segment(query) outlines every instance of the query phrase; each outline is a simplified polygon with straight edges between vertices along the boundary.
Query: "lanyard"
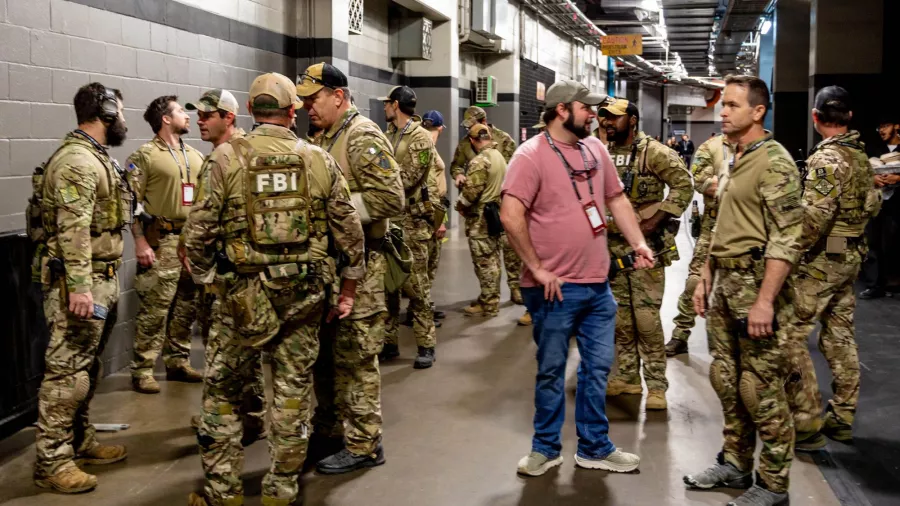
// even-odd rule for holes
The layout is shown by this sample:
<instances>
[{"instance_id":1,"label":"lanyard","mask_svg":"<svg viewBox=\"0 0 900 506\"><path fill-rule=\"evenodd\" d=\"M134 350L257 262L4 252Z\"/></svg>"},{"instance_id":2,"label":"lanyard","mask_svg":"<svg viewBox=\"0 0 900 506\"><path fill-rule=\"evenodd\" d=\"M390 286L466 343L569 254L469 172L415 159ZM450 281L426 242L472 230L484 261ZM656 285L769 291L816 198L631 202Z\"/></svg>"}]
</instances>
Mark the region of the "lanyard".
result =
<instances>
[{"instance_id":1,"label":"lanyard","mask_svg":"<svg viewBox=\"0 0 900 506\"><path fill-rule=\"evenodd\" d=\"M406 132L411 124L412 120L412 118L410 118L400 133L393 147L393 150L396 157L397 155L397 149L401 140L403 136Z\"/></svg>"},{"instance_id":2,"label":"lanyard","mask_svg":"<svg viewBox=\"0 0 900 506\"><path fill-rule=\"evenodd\" d=\"M573 169L564 156L555 144L548 132L545 130L544 135L549 144L560 160L568 174L574 191L579 202L581 202L582 198L575 180L575 176L586 172L590 195L593 200L594 192L592 177L590 173L597 168L597 160L594 154L590 153L593 160L592 164L588 162L585 151L590 152L580 141L576 143L582 158L585 170L579 171Z\"/></svg>"},{"instance_id":3,"label":"lanyard","mask_svg":"<svg viewBox=\"0 0 900 506\"><path fill-rule=\"evenodd\" d=\"M356 112L346 119L339 129L335 134L332 141L326 150L330 153L333 147L337 142L339 138L343 132L345 127L360 113Z\"/></svg>"},{"instance_id":4,"label":"lanyard","mask_svg":"<svg viewBox=\"0 0 900 506\"><path fill-rule=\"evenodd\" d=\"M186 153L184 142L180 139L181 150L183 155L186 167L187 177L187 183L190 183L190 163ZM180 177L182 178L182 182L184 182L184 175L181 169L181 164L172 148L166 142L166 145L177 166L179 170Z\"/></svg>"},{"instance_id":5,"label":"lanyard","mask_svg":"<svg viewBox=\"0 0 900 506\"><path fill-rule=\"evenodd\" d=\"M737 150L736 148L729 162L728 172L729 177L733 171L736 162ZM760 141L749 149L745 151L741 154L742 158L751 153L760 147L766 141ZM723 143L723 153L725 153L725 147Z\"/></svg>"}]
</instances>

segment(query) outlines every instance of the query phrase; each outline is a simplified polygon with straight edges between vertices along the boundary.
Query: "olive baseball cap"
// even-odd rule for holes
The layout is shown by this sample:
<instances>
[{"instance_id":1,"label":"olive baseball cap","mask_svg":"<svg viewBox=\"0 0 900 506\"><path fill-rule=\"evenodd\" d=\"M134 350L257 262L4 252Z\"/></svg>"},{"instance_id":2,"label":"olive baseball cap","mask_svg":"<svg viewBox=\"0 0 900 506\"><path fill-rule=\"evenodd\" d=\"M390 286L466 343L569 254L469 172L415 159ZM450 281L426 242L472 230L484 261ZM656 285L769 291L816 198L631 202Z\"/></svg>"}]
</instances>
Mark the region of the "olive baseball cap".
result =
<instances>
[{"instance_id":1,"label":"olive baseball cap","mask_svg":"<svg viewBox=\"0 0 900 506\"><path fill-rule=\"evenodd\" d=\"M299 97L309 97L326 87L333 89L340 88L348 86L348 80L346 75L338 68L326 63L320 63L309 66L301 76L296 87L296 92Z\"/></svg>"},{"instance_id":2,"label":"olive baseball cap","mask_svg":"<svg viewBox=\"0 0 900 506\"><path fill-rule=\"evenodd\" d=\"M633 103L624 99L615 99L612 103L601 108L601 115L610 115L619 116L628 114L632 116L639 117L639 112L637 106Z\"/></svg>"},{"instance_id":3,"label":"olive baseball cap","mask_svg":"<svg viewBox=\"0 0 900 506\"><path fill-rule=\"evenodd\" d=\"M473 139L480 140L491 140L492 138L490 128L486 125L480 123L476 123L468 129L468 136Z\"/></svg>"},{"instance_id":4,"label":"olive baseball cap","mask_svg":"<svg viewBox=\"0 0 900 506\"><path fill-rule=\"evenodd\" d=\"M213 112L220 110L237 114L239 110L239 105L236 99L232 93L223 89L215 89L204 92L200 99L195 102L185 104L186 110L196 110L206 112Z\"/></svg>"},{"instance_id":5,"label":"olive baseball cap","mask_svg":"<svg viewBox=\"0 0 900 506\"><path fill-rule=\"evenodd\" d=\"M464 113L464 119L462 124L465 128L469 128L482 120L486 118L486 113L484 109L480 107L476 106L470 106Z\"/></svg>"},{"instance_id":6,"label":"olive baseball cap","mask_svg":"<svg viewBox=\"0 0 900 506\"><path fill-rule=\"evenodd\" d=\"M551 109L555 107L559 104L568 104L577 101L590 106L601 105L609 101L608 95L591 92L585 85L580 82L572 80L563 80L555 83L546 90L545 97L545 109Z\"/></svg>"},{"instance_id":7,"label":"olive baseball cap","mask_svg":"<svg viewBox=\"0 0 900 506\"><path fill-rule=\"evenodd\" d=\"M415 106L417 101L417 96L412 88L405 86L396 86L392 88L387 96L377 98L377 100L384 102L391 102L396 101L400 104L404 105Z\"/></svg>"},{"instance_id":8,"label":"olive baseball cap","mask_svg":"<svg viewBox=\"0 0 900 506\"><path fill-rule=\"evenodd\" d=\"M262 95L268 95L276 100L279 110L293 105L298 108L302 106L296 94L296 88L293 82L284 75L276 73L268 73L259 76L254 80L250 87L249 94L250 102L253 103L256 98Z\"/></svg>"}]
</instances>

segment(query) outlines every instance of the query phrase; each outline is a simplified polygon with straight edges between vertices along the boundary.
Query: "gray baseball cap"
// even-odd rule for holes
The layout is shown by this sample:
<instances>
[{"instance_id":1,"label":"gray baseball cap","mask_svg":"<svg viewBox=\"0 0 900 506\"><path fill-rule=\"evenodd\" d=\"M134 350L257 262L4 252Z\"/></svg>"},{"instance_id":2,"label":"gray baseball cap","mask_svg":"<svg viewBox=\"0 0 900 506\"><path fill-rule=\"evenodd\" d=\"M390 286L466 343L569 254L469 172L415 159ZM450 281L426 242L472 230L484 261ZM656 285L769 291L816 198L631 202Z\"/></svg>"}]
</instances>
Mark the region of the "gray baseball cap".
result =
<instances>
[{"instance_id":1,"label":"gray baseball cap","mask_svg":"<svg viewBox=\"0 0 900 506\"><path fill-rule=\"evenodd\" d=\"M546 92L545 97L545 109L551 109L560 104L568 104L577 101L592 106L600 105L605 103L609 100L607 95L592 92L583 84L577 81L571 80L565 80L554 83Z\"/></svg>"}]
</instances>

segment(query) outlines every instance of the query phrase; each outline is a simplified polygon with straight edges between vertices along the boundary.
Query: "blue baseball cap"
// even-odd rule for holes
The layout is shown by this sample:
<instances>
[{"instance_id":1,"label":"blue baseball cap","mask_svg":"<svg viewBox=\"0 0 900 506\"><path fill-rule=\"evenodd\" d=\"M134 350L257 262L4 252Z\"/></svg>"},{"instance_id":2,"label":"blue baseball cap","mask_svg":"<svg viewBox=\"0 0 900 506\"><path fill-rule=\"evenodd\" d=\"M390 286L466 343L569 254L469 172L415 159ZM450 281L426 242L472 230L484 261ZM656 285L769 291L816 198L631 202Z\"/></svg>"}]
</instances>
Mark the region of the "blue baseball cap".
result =
<instances>
[{"instance_id":1,"label":"blue baseball cap","mask_svg":"<svg viewBox=\"0 0 900 506\"><path fill-rule=\"evenodd\" d=\"M431 110L422 115L423 121L423 126L427 128L432 127L442 127L444 124L444 120L442 115L439 111L435 110Z\"/></svg>"}]
</instances>

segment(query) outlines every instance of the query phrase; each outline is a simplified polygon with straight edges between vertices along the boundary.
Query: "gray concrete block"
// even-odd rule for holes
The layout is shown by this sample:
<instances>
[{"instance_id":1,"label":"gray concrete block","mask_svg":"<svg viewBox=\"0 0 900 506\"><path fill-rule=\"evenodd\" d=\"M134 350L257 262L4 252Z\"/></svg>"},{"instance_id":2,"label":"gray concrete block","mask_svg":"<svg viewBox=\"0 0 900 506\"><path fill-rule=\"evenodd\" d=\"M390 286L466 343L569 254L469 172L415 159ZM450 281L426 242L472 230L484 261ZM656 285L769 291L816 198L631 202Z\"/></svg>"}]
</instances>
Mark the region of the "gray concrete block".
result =
<instances>
[{"instance_id":1,"label":"gray concrete block","mask_svg":"<svg viewBox=\"0 0 900 506\"><path fill-rule=\"evenodd\" d=\"M107 65L106 69L107 73L124 77L137 77L136 50L131 48L111 44L107 46Z\"/></svg>"},{"instance_id":2,"label":"gray concrete block","mask_svg":"<svg viewBox=\"0 0 900 506\"><path fill-rule=\"evenodd\" d=\"M148 123L143 118L143 114L149 102L138 102L132 99L129 103L131 107L137 107L133 109L128 109L124 111L125 119L129 129L128 135L136 139L151 139L154 135ZM124 161L131 153L124 154L119 160Z\"/></svg>"},{"instance_id":3,"label":"gray concrete block","mask_svg":"<svg viewBox=\"0 0 900 506\"><path fill-rule=\"evenodd\" d=\"M234 92L248 89L247 86L247 75L244 70L232 67L223 67L222 68L225 75L225 78L221 85L222 87ZM218 85L211 77L211 84Z\"/></svg>"},{"instance_id":4,"label":"gray concrete block","mask_svg":"<svg viewBox=\"0 0 900 506\"><path fill-rule=\"evenodd\" d=\"M121 15L104 10L98 9L90 9L89 16L89 28L90 38L113 44L122 44L123 42Z\"/></svg>"},{"instance_id":5,"label":"gray concrete block","mask_svg":"<svg viewBox=\"0 0 900 506\"><path fill-rule=\"evenodd\" d=\"M47 67L68 69L70 66L70 48L68 36L35 30L31 32L31 64Z\"/></svg>"},{"instance_id":6,"label":"gray concrete block","mask_svg":"<svg viewBox=\"0 0 900 506\"><path fill-rule=\"evenodd\" d=\"M229 84L230 74L227 67L221 65L211 64L210 66L209 81L209 88L221 88L230 89L230 82Z\"/></svg>"},{"instance_id":7,"label":"gray concrete block","mask_svg":"<svg viewBox=\"0 0 900 506\"><path fill-rule=\"evenodd\" d=\"M12 2L8 2L7 9L8 20L10 24L27 27L46 30L50 30L50 0L13 0Z\"/></svg>"},{"instance_id":8,"label":"gray concrete block","mask_svg":"<svg viewBox=\"0 0 900 506\"><path fill-rule=\"evenodd\" d=\"M167 81L174 83L184 83L188 82L189 76L189 61L188 59L176 56L167 55L165 58L165 63L167 71Z\"/></svg>"},{"instance_id":9,"label":"gray concrete block","mask_svg":"<svg viewBox=\"0 0 900 506\"><path fill-rule=\"evenodd\" d=\"M7 139L0 139L0 177L6 177L11 175L10 168L10 141Z\"/></svg>"},{"instance_id":10,"label":"gray concrete block","mask_svg":"<svg viewBox=\"0 0 900 506\"><path fill-rule=\"evenodd\" d=\"M204 87L209 86L210 72L210 64L207 62L191 59L189 65L189 70L188 83L192 85Z\"/></svg>"},{"instance_id":11,"label":"gray concrete block","mask_svg":"<svg viewBox=\"0 0 900 506\"><path fill-rule=\"evenodd\" d=\"M249 93L245 91L234 91L232 92L236 99L239 105L239 113L244 114L248 114L247 104L249 100ZM243 89L248 89L247 87Z\"/></svg>"},{"instance_id":12,"label":"gray concrete block","mask_svg":"<svg viewBox=\"0 0 900 506\"><path fill-rule=\"evenodd\" d=\"M112 88L121 90L124 84L123 78L116 76L112 76L104 74L91 74L90 82L98 82L109 88ZM129 97L124 95L125 106L129 108Z\"/></svg>"},{"instance_id":13,"label":"gray concrete block","mask_svg":"<svg viewBox=\"0 0 900 506\"><path fill-rule=\"evenodd\" d=\"M167 27L161 24L151 23L150 31L151 41L151 50L163 53L167 51Z\"/></svg>"},{"instance_id":14,"label":"gray concrete block","mask_svg":"<svg viewBox=\"0 0 900 506\"><path fill-rule=\"evenodd\" d=\"M219 40L205 35L199 35L200 51L200 58L207 61L214 62L219 62Z\"/></svg>"},{"instance_id":15,"label":"gray concrete block","mask_svg":"<svg viewBox=\"0 0 900 506\"><path fill-rule=\"evenodd\" d=\"M241 66L238 58L238 53L237 44L224 40L219 40L219 61L230 66L239 67Z\"/></svg>"},{"instance_id":16,"label":"gray concrete block","mask_svg":"<svg viewBox=\"0 0 900 506\"><path fill-rule=\"evenodd\" d=\"M159 81L165 81L167 78L166 56L161 53L153 51L137 50L137 76L143 79Z\"/></svg>"},{"instance_id":17,"label":"gray concrete block","mask_svg":"<svg viewBox=\"0 0 900 506\"><path fill-rule=\"evenodd\" d=\"M90 75L86 73L80 72L61 70L52 70L52 99L54 103L69 104L73 104L75 94L80 87L90 82Z\"/></svg>"},{"instance_id":18,"label":"gray concrete block","mask_svg":"<svg viewBox=\"0 0 900 506\"><path fill-rule=\"evenodd\" d=\"M179 30L166 26L166 35L167 47L166 51L168 54L177 55L178 53L178 34Z\"/></svg>"},{"instance_id":19,"label":"gray concrete block","mask_svg":"<svg viewBox=\"0 0 900 506\"><path fill-rule=\"evenodd\" d=\"M74 110L74 106L63 104L32 104L31 109L31 134L33 138L42 139L60 139L77 124Z\"/></svg>"},{"instance_id":20,"label":"gray concrete block","mask_svg":"<svg viewBox=\"0 0 900 506\"><path fill-rule=\"evenodd\" d=\"M105 72L107 64L107 47L105 43L87 39L71 38L70 42L71 66L72 70L78 70L90 72Z\"/></svg>"},{"instance_id":21,"label":"gray concrete block","mask_svg":"<svg viewBox=\"0 0 900 506\"><path fill-rule=\"evenodd\" d=\"M199 98L204 88L194 85L178 85L176 94L179 98L182 103L188 101L195 100Z\"/></svg>"},{"instance_id":22,"label":"gray concrete block","mask_svg":"<svg viewBox=\"0 0 900 506\"><path fill-rule=\"evenodd\" d=\"M29 30L22 27L4 24L0 24L0 60L16 63L30 63L31 56L30 51L30 39Z\"/></svg>"},{"instance_id":23,"label":"gray concrete block","mask_svg":"<svg viewBox=\"0 0 900 506\"><path fill-rule=\"evenodd\" d=\"M0 99L7 99L9 95L9 81L8 64L4 62L0 62Z\"/></svg>"},{"instance_id":24,"label":"gray concrete block","mask_svg":"<svg viewBox=\"0 0 900 506\"><path fill-rule=\"evenodd\" d=\"M66 0L51 0L51 29L53 32L88 38L90 26L89 21L90 8L80 4Z\"/></svg>"},{"instance_id":25,"label":"gray concrete block","mask_svg":"<svg viewBox=\"0 0 900 506\"><path fill-rule=\"evenodd\" d=\"M139 49L151 49L151 32L150 23L146 21L126 16L122 16L122 27L123 43L127 46Z\"/></svg>"},{"instance_id":26,"label":"gray concrete block","mask_svg":"<svg viewBox=\"0 0 900 506\"><path fill-rule=\"evenodd\" d=\"M52 97L51 70L31 66L21 65L9 65L9 84L10 90L9 95L11 100L17 100L50 103Z\"/></svg>"},{"instance_id":27,"label":"gray concrete block","mask_svg":"<svg viewBox=\"0 0 900 506\"><path fill-rule=\"evenodd\" d=\"M200 44L199 35L181 30L176 30L177 35L177 53L179 56L191 58L200 58Z\"/></svg>"},{"instance_id":28,"label":"gray concrete block","mask_svg":"<svg viewBox=\"0 0 900 506\"><path fill-rule=\"evenodd\" d=\"M14 139L10 141L10 169L14 176L30 176L35 167L45 162L59 145L62 135L58 138L37 140L31 139ZM66 126L71 128L72 123L68 123ZM0 203L0 208L2 208L2 203ZM30 188L28 191L30 196Z\"/></svg>"},{"instance_id":29,"label":"gray concrete block","mask_svg":"<svg viewBox=\"0 0 900 506\"><path fill-rule=\"evenodd\" d=\"M27 171L29 176L17 177L13 177L4 179L2 190L0 190L0 216L24 213L27 201L32 192L31 178L30 175L35 166L33 164ZM23 226L25 221L22 221Z\"/></svg>"},{"instance_id":30,"label":"gray concrete block","mask_svg":"<svg viewBox=\"0 0 900 506\"><path fill-rule=\"evenodd\" d=\"M169 84L139 79L124 79L123 91L129 99L129 107L133 109L142 109L152 101L158 97L165 95L171 94Z\"/></svg>"},{"instance_id":31,"label":"gray concrete block","mask_svg":"<svg viewBox=\"0 0 900 506\"><path fill-rule=\"evenodd\" d=\"M0 22L6 22L8 19L8 14L6 2L7 1L4 0L0 1Z\"/></svg>"}]
</instances>

